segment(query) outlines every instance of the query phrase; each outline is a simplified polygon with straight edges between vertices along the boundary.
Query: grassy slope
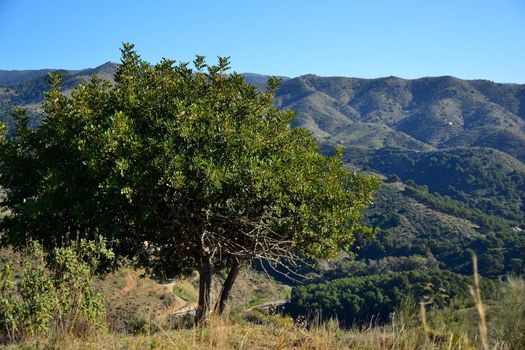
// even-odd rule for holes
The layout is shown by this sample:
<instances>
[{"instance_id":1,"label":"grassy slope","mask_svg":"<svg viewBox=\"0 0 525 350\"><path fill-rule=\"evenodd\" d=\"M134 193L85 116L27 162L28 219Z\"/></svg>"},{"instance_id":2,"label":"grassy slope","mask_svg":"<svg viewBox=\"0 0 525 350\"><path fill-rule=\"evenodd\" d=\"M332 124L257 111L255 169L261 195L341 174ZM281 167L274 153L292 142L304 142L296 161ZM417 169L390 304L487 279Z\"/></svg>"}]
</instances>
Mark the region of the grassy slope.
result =
<instances>
[{"instance_id":1,"label":"grassy slope","mask_svg":"<svg viewBox=\"0 0 525 350\"><path fill-rule=\"evenodd\" d=\"M209 349L424 349L474 349L479 347L478 318L474 308L460 309L453 306L444 310L430 311L426 318L418 314L416 304L410 302L404 303L394 316L394 322L383 326L371 325L365 328L342 329L332 320L320 325L312 324L308 328L303 320L255 310L247 313L240 308L219 319L214 318L204 327L189 326L152 315L153 309L161 310L169 306L172 299L176 304L178 298L169 291L180 287L189 293L194 291L195 276L182 280L175 280L168 284L158 282L142 276L139 272L129 269L122 269L95 282L98 290L106 295L109 316L120 307L127 311L139 312L150 315L134 328L118 329L109 317L108 331L100 330L93 333L82 333L82 327L74 329L81 333L61 334L54 333L22 339L20 343L11 345L6 348L41 349ZM489 323L488 327L491 344L501 349L519 349L525 342L522 332L525 328L521 315L525 310L525 281L514 279L503 284L503 289L488 306ZM258 287L263 289L267 298L280 297L288 291L278 287L271 289L271 283L264 276L245 270L241 276L238 290L232 301L241 303L240 295L256 297ZM14 261L19 255L5 249L1 251L3 257ZM275 294L269 294L268 286Z\"/></svg>"},{"instance_id":2,"label":"grassy slope","mask_svg":"<svg viewBox=\"0 0 525 350\"><path fill-rule=\"evenodd\" d=\"M94 279L95 288L104 295L106 300L107 316L107 322L109 329L116 331L128 331L132 332L141 331L145 324L149 322L165 322L170 313L177 311L183 308L192 310L195 306L198 296L198 274L196 273L186 278L167 280L158 280L150 277L142 271L124 267L112 273ZM244 313L246 309L264 302L289 298L290 292L290 287L275 282L262 273L246 268L241 272L231 293L230 299L227 305L227 312ZM21 266L20 254L4 247L0 252L0 267L2 261L11 261L16 266ZM218 274L214 281L214 297L218 295L218 289L225 276Z\"/></svg>"}]
</instances>

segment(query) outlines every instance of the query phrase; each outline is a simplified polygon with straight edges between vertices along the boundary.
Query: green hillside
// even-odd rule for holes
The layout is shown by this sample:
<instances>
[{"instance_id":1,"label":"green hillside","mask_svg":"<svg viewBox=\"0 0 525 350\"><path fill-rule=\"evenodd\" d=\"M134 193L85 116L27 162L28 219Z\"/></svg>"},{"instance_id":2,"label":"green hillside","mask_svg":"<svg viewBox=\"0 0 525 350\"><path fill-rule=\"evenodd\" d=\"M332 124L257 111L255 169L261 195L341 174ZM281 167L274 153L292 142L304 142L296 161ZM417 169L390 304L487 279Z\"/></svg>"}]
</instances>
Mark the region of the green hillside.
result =
<instances>
[{"instance_id":1,"label":"green hillside","mask_svg":"<svg viewBox=\"0 0 525 350\"><path fill-rule=\"evenodd\" d=\"M428 192L426 187L413 185L399 187L400 183L384 185L377 195L375 205L368 210L368 219L370 224L381 229L376 238L370 241L357 240L356 246L361 247L357 254L357 259L369 265L366 270L370 274L385 272L370 267L370 265L383 265L384 269L391 271L437 268L449 270L469 275L472 271L470 255L475 251L480 257L480 269L484 276L496 277L508 273L522 274L525 270L523 251L525 244L525 236L508 222L497 217L488 215L476 209L470 209L462 203L451 198ZM349 270L357 266L349 266Z\"/></svg>"},{"instance_id":2,"label":"green hillside","mask_svg":"<svg viewBox=\"0 0 525 350\"><path fill-rule=\"evenodd\" d=\"M525 164L508 155L488 148L457 148L436 151L420 152L385 150L375 153L367 163L370 167L384 174L396 174L404 181L411 180L420 185L426 185L429 191L449 196L473 208L477 208L490 215L496 215L514 222L518 225L524 223L525 177Z\"/></svg>"}]
</instances>

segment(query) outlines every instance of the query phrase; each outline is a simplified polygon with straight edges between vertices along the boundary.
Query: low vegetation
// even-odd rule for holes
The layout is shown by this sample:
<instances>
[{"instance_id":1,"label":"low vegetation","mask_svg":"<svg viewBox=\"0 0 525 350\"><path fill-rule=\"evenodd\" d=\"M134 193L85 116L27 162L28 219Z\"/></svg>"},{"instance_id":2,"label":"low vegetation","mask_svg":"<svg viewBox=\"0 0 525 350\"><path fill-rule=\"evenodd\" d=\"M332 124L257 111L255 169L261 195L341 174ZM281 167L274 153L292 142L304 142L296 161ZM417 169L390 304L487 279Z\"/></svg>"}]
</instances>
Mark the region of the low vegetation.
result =
<instances>
[{"instance_id":1,"label":"low vegetation","mask_svg":"<svg viewBox=\"0 0 525 350\"><path fill-rule=\"evenodd\" d=\"M57 249L54 254L46 255L37 244L31 244L25 252L3 251L0 297L1 305L0 320L2 341L12 347L75 349L79 348L226 349L235 348L254 349L277 348L304 349L474 349L480 346L479 319L474 299L468 293L469 286L474 284L471 278L447 272L432 271L426 274L413 272L328 280L322 284L294 287L289 306L281 311L252 308L254 301L266 301L287 298L288 291L257 272L243 271L239 277L239 292L232 297L236 305L220 318L214 316L206 326L197 326L189 319L169 313L182 306L178 302L192 303L198 287L198 278L167 281L154 279L141 272L124 267L101 278L92 275L99 265L92 263L113 257L101 242L82 241L72 247ZM523 336L525 309L525 282L519 278L510 278L502 282L481 280L482 299L487 312L487 332L491 347L499 349L522 349L525 344ZM421 313L417 301L422 301L427 312ZM339 303L353 301L353 308ZM346 293L343 298L332 293Z\"/></svg>"},{"instance_id":2,"label":"low vegetation","mask_svg":"<svg viewBox=\"0 0 525 350\"><path fill-rule=\"evenodd\" d=\"M105 304L103 295L95 291L92 281L93 276L101 261L113 258L113 253L106 248L104 241L97 242L81 240L74 246L54 249L53 254L46 254L39 243L30 243L21 255L17 264L5 260L1 262L0 279L0 336L4 341L11 342L22 341L28 337L36 337L50 333L71 334L84 334L91 331L105 329Z\"/></svg>"}]
</instances>

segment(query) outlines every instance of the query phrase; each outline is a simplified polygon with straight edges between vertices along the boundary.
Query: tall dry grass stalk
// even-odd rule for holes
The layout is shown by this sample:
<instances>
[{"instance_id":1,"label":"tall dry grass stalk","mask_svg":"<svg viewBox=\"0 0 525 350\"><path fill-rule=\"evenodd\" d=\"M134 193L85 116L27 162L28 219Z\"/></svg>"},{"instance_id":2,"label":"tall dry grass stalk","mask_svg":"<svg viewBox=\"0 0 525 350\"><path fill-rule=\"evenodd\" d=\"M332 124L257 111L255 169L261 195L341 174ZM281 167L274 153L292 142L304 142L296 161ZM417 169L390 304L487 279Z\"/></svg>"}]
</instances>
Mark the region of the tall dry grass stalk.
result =
<instances>
[{"instance_id":1,"label":"tall dry grass stalk","mask_svg":"<svg viewBox=\"0 0 525 350\"><path fill-rule=\"evenodd\" d=\"M422 302L418 305L420 305L420 313L423 330L426 332L424 333L428 333L429 329L427 322L426 314L426 310L425 303Z\"/></svg>"},{"instance_id":2,"label":"tall dry grass stalk","mask_svg":"<svg viewBox=\"0 0 525 350\"><path fill-rule=\"evenodd\" d=\"M477 256L473 252L472 256L473 266L473 275L474 285L470 290L475 302L479 317L479 327L481 344L483 350L489 350L488 329L486 319L486 312L485 307L482 301L479 283L478 265Z\"/></svg>"}]
</instances>

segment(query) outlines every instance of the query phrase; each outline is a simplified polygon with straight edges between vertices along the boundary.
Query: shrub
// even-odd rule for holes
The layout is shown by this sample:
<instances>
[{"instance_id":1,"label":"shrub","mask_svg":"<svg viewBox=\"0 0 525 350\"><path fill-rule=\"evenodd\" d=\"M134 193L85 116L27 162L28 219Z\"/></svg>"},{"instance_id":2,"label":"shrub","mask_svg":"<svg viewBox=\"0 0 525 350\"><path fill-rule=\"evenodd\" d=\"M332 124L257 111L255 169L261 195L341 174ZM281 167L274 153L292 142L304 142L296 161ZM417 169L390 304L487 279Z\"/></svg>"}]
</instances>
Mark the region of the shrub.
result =
<instances>
[{"instance_id":1,"label":"shrub","mask_svg":"<svg viewBox=\"0 0 525 350\"><path fill-rule=\"evenodd\" d=\"M45 335L52 331L62 334L71 333L82 334L94 329L104 329L105 305L103 296L95 291L92 284L92 277L99 266L100 261L112 259L113 254L105 245L104 241L93 241L81 240L70 246L57 248L51 254L46 254L38 243L31 242L23 254L21 266L16 266L11 262L4 261L0 270L0 336L4 342L14 342L29 336Z\"/></svg>"}]
</instances>

